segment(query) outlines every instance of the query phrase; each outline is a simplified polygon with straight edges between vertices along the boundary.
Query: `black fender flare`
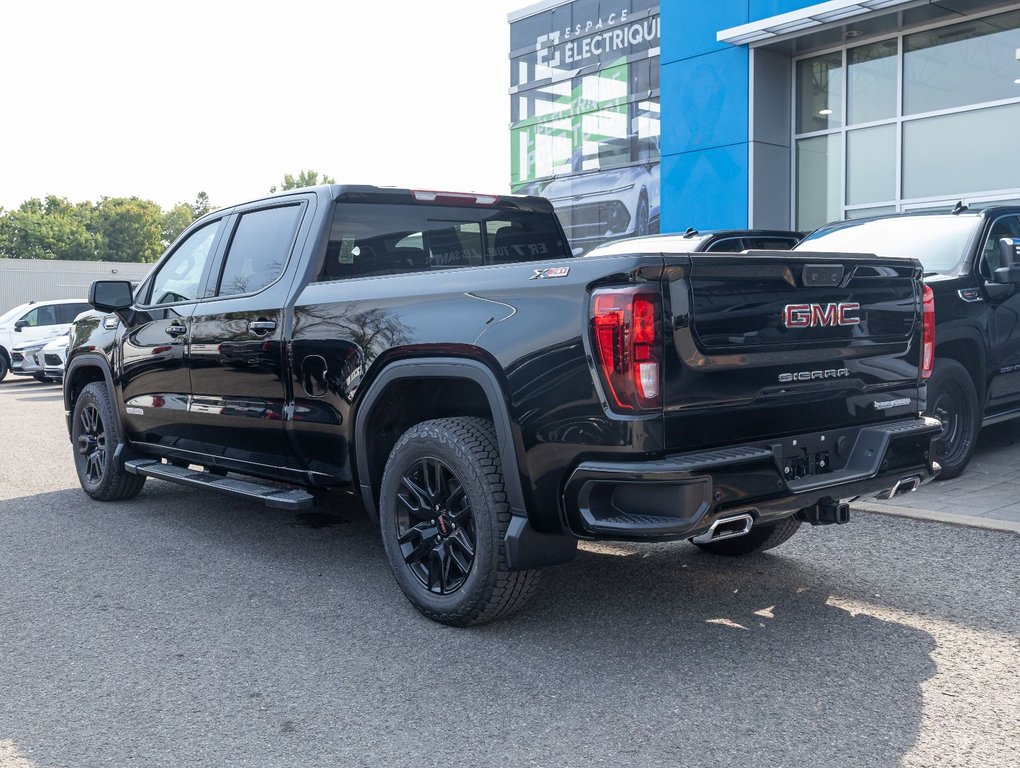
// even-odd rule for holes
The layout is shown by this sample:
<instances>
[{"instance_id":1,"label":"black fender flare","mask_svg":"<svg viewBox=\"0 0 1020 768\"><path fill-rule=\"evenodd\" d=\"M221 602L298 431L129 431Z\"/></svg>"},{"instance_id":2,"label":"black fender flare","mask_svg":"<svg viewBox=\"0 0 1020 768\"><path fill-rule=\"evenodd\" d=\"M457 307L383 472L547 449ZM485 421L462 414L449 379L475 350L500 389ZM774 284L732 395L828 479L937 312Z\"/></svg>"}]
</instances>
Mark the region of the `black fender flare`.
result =
<instances>
[{"instance_id":1,"label":"black fender flare","mask_svg":"<svg viewBox=\"0 0 1020 768\"><path fill-rule=\"evenodd\" d=\"M102 373L114 405L113 409L117 423L118 433L124 435L124 431L120 404L117 398L112 371L109 362L102 354L91 352L82 352L71 358L65 366L63 394L65 413L69 436L71 432L71 419L73 415L73 405L71 401L72 384L75 378L75 371L82 368L98 368Z\"/></svg>"},{"instance_id":2,"label":"black fender flare","mask_svg":"<svg viewBox=\"0 0 1020 768\"><path fill-rule=\"evenodd\" d=\"M502 387L493 371L482 362L466 358L432 357L424 359L402 359L389 364L373 380L356 408L354 419L354 438L355 462L361 498L372 521L378 523L378 510L368 460L366 424L379 400L390 384L407 378L450 378L471 380L481 388L489 404L501 457L512 519L506 536L508 561L512 569L527 569L568 562L576 555L576 538L543 534L534 530L529 523L521 479L521 472L509 414L509 406Z\"/></svg>"}]
</instances>

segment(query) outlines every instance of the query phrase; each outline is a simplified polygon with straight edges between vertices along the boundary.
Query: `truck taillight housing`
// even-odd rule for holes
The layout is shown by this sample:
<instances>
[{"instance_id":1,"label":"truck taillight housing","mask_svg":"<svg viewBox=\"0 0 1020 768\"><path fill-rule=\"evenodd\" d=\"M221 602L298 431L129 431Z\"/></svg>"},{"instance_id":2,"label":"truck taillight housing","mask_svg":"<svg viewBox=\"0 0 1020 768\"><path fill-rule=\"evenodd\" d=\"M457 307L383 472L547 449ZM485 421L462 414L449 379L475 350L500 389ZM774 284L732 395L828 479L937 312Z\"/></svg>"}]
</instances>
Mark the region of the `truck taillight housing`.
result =
<instances>
[{"instance_id":1,"label":"truck taillight housing","mask_svg":"<svg viewBox=\"0 0 1020 768\"><path fill-rule=\"evenodd\" d=\"M924 285L923 292L923 335L921 373L922 379L927 379L932 373L934 362L935 338L935 305L933 291L928 285Z\"/></svg>"},{"instance_id":2,"label":"truck taillight housing","mask_svg":"<svg viewBox=\"0 0 1020 768\"><path fill-rule=\"evenodd\" d=\"M592 297L591 322L592 343L596 364L614 409L631 412L661 408L662 348L661 300L659 294L643 286L595 290Z\"/></svg>"}]
</instances>

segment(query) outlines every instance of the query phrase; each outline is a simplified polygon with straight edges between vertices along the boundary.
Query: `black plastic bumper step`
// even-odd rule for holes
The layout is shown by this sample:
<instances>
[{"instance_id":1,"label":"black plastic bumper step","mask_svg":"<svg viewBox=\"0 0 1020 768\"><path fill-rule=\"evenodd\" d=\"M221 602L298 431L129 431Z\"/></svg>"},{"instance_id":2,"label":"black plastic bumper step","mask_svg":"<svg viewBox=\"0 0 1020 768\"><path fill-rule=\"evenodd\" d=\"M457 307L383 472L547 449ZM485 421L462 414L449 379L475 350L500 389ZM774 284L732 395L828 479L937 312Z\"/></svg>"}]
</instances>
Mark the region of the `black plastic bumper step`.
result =
<instances>
[{"instance_id":1,"label":"black plastic bumper step","mask_svg":"<svg viewBox=\"0 0 1020 768\"><path fill-rule=\"evenodd\" d=\"M125 462L125 469L132 473L189 486L209 489L235 496L260 501L272 508L291 510L307 509L314 505L314 496L304 490L282 488L218 475L163 463L152 459L133 459Z\"/></svg>"}]
</instances>

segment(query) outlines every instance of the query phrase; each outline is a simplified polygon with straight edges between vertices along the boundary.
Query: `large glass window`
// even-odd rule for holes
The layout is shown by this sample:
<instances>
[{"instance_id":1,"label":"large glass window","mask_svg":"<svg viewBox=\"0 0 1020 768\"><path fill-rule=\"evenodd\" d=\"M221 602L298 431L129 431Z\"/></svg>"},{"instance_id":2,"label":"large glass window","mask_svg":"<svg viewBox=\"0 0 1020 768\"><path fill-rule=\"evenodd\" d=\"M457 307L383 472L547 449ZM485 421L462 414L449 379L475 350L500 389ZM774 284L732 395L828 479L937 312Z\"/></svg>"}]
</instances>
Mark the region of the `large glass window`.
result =
<instances>
[{"instance_id":1,"label":"large glass window","mask_svg":"<svg viewBox=\"0 0 1020 768\"><path fill-rule=\"evenodd\" d=\"M795 67L796 112L794 121L795 223L805 230L834 219L863 217L877 213L926 209L950 209L958 199L972 205L1020 197L1020 154L1014 144L1020 118L1020 10L974 17L964 22L941 25L798 60Z\"/></svg>"},{"instance_id":2,"label":"large glass window","mask_svg":"<svg viewBox=\"0 0 1020 768\"><path fill-rule=\"evenodd\" d=\"M260 290L275 281L282 273L288 259L300 218L301 205L287 206L256 211L242 215L230 244L223 269L217 294L221 296L252 293Z\"/></svg>"},{"instance_id":3,"label":"large glass window","mask_svg":"<svg viewBox=\"0 0 1020 768\"><path fill-rule=\"evenodd\" d=\"M846 201L848 205L880 202L896 199L896 124L890 124L850 131L847 134L847 149L846 170L847 178Z\"/></svg>"},{"instance_id":4,"label":"large glass window","mask_svg":"<svg viewBox=\"0 0 1020 768\"><path fill-rule=\"evenodd\" d=\"M154 305L166 304L197 299L202 285L202 278L222 223L221 219L204 226L189 235L163 264L154 278L150 294L150 303Z\"/></svg>"},{"instance_id":5,"label":"large glass window","mask_svg":"<svg viewBox=\"0 0 1020 768\"><path fill-rule=\"evenodd\" d=\"M954 113L905 122L903 129L903 197L908 198L944 196L962 196L973 193L1020 187L1020 156L1017 139L1020 134L1020 103L968 112Z\"/></svg>"},{"instance_id":6,"label":"large glass window","mask_svg":"<svg viewBox=\"0 0 1020 768\"><path fill-rule=\"evenodd\" d=\"M837 133L797 140L797 229L810 230L827 222L841 218L841 187L842 135Z\"/></svg>"},{"instance_id":7,"label":"large glass window","mask_svg":"<svg viewBox=\"0 0 1020 768\"><path fill-rule=\"evenodd\" d=\"M898 42L894 39L850 49L847 54L848 68L848 123L852 125L896 117L897 112L898 64L897 58Z\"/></svg>"},{"instance_id":8,"label":"large glass window","mask_svg":"<svg viewBox=\"0 0 1020 768\"><path fill-rule=\"evenodd\" d=\"M1020 67L1016 54L1020 47L1020 10L937 28L906 36L904 40L904 114L915 114L986 102L1015 98L1020 94Z\"/></svg>"},{"instance_id":9,"label":"large glass window","mask_svg":"<svg viewBox=\"0 0 1020 768\"><path fill-rule=\"evenodd\" d=\"M834 53L802 60L797 63L797 132L802 133L825 130L842 125L843 107L843 59L842 50Z\"/></svg>"}]
</instances>

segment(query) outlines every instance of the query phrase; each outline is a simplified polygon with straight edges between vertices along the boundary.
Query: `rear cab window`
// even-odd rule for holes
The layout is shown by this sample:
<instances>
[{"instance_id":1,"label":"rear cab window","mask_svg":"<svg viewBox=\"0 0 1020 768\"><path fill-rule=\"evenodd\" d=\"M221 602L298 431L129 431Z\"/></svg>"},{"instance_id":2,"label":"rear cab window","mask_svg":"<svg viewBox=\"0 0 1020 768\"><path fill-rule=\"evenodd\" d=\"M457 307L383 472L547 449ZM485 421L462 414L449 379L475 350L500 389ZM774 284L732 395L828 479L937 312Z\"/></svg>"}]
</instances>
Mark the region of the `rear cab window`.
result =
<instances>
[{"instance_id":1,"label":"rear cab window","mask_svg":"<svg viewBox=\"0 0 1020 768\"><path fill-rule=\"evenodd\" d=\"M317 282L372 276L387 275L572 257L554 213L481 206L475 207L347 202L341 201L336 206L324 262L317 278Z\"/></svg>"}]
</instances>

